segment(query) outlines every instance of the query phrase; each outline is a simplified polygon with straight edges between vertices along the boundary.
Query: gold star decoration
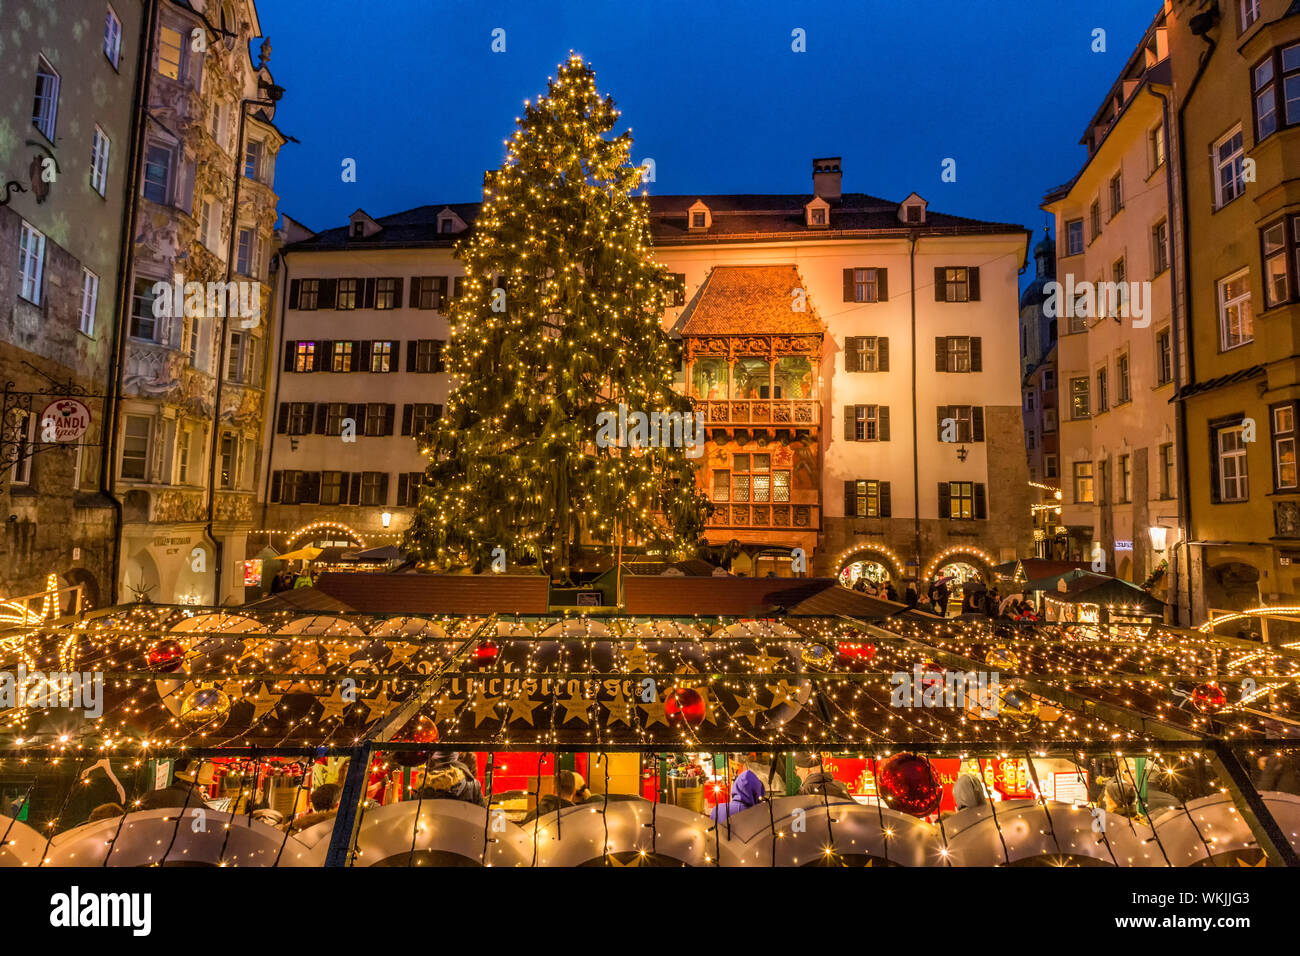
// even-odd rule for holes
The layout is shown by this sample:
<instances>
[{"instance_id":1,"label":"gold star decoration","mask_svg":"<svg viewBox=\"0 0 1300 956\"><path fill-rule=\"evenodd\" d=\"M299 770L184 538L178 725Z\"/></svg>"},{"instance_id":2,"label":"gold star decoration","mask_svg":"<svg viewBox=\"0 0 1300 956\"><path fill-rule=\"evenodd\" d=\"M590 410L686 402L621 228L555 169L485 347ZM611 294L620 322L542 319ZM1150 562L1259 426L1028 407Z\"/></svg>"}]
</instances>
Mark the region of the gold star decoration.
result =
<instances>
[{"instance_id":1,"label":"gold star decoration","mask_svg":"<svg viewBox=\"0 0 1300 956\"><path fill-rule=\"evenodd\" d=\"M732 711L732 717L738 720L743 717L749 721L750 727L754 726L754 717L763 712L763 708L758 704L756 698L752 698L736 693L737 708Z\"/></svg>"},{"instance_id":2,"label":"gold star decoration","mask_svg":"<svg viewBox=\"0 0 1300 956\"><path fill-rule=\"evenodd\" d=\"M474 726L477 728L485 719L496 718L496 706L501 701L501 696L492 697L487 694L484 687L480 686L476 691L468 709L473 711L475 718Z\"/></svg>"},{"instance_id":3,"label":"gold star decoration","mask_svg":"<svg viewBox=\"0 0 1300 956\"><path fill-rule=\"evenodd\" d=\"M353 701L342 697L342 685L336 683L331 696L318 698L324 709L321 719L335 719L342 720L343 712Z\"/></svg>"},{"instance_id":4,"label":"gold star decoration","mask_svg":"<svg viewBox=\"0 0 1300 956\"><path fill-rule=\"evenodd\" d=\"M702 721L718 725L718 714L725 714L717 697L711 693L709 686L702 686L695 689L700 693L703 700L705 711Z\"/></svg>"},{"instance_id":5,"label":"gold star decoration","mask_svg":"<svg viewBox=\"0 0 1300 956\"><path fill-rule=\"evenodd\" d=\"M434 721L440 724L451 719L465 701L461 698L446 695L433 701Z\"/></svg>"},{"instance_id":6,"label":"gold star decoration","mask_svg":"<svg viewBox=\"0 0 1300 956\"><path fill-rule=\"evenodd\" d=\"M506 721L522 720L530 726L534 726L534 711L542 704L541 700L535 699L530 695L512 698L508 703L509 713Z\"/></svg>"},{"instance_id":7,"label":"gold star decoration","mask_svg":"<svg viewBox=\"0 0 1300 956\"><path fill-rule=\"evenodd\" d=\"M403 642L389 645L391 656L390 664L395 664L404 662L420 650L421 645L407 642Z\"/></svg>"},{"instance_id":8,"label":"gold star decoration","mask_svg":"<svg viewBox=\"0 0 1300 956\"><path fill-rule=\"evenodd\" d=\"M646 719L642 725L647 729L657 723L663 723L666 727L668 724L663 700L656 699L650 702L641 702L639 705L646 715Z\"/></svg>"},{"instance_id":9,"label":"gold star decoration","mask_svg":"<svg viewBox=\"0 0 1300 956\"><path fill-rule=\"evenodd\" d=\"M607 727L621 722L630 728L632 725L632 719L635 713L635 708L627 699L620 683L617 692L612 699L605 705L609 712Z\"/></svg>"},{"instance_id":10,"label":"gold star decoration","mask_svg":"<svg viewBox=\"0 0 1300 956\"><path fill-rule=\"evenodd\" d=\"M591 701L581 696L570 695L569 697L561 699L557 697L557 702L565 709L565 715L560 721L561 726L573 718L579 718L585 723L590 722L590 715Z\"/></svg>"},{"instance_id":11,"label":"gold star decoration","mask_svg":"<svg viewBox=\"0 0 1300 956\"><path fill-rule=\"evenodd\" d=\"M745 655L745 659L755 673L766 673L774 669L773 665L786 661L784 655L774 656L768 654L766 647L761 647L758 654Z\"/></svg>"},{"instance_id":12,"label":"gold star decoration","mask_svg":"<svg viewBox=\"0 0 1300 956\"><path fill-rule=\"evenodd\" d=\"M781 679L778 683L765 685L766 689L774 695L771 705L774 709L781 704L787 703L796 708L802 705L798 697L801 688L791 684L785 679Z\"/></svg>"},{"instance_id":13,"label":"gold star decoration","mask_svg":"<svg viewBox=\"0 0 1300 956\"><path fill-rule=\"evenodd\" d=\"M1268 863L1267 857L1262 858L1256 863L1248 863L1238 856L1235 861L1238 867L1250 868L1267 867Z\"/></svg>"},{"instance_id":14,"label":"gold star decoration","mask_svg":"<svg viewBox=\"0 0 1300 956\"><path fill-rule=\"evenodd\" d=\"M622 653L630 672L646 672L649 668L649 655L645 646L639 643L631 647L623 648Z\"/></svg>"}]
</instances>

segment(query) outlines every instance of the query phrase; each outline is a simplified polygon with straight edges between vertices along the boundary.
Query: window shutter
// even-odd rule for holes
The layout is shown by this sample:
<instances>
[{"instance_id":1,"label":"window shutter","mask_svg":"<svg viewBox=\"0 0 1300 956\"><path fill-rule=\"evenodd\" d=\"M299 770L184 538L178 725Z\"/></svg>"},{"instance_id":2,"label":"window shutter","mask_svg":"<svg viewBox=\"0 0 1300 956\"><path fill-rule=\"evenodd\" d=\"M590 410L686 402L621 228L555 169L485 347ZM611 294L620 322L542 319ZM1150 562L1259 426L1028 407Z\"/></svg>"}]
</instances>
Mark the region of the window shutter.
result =
<instances>
[{"instance_id":1,"label":"window shutter","mask_svg":"<svg viewBox=\"0 0 1300 956\"><path fill-rule=\"evenodd\" d=\"M327 421L328 405L324 403L317 403L315 406L315 421L314 434L327 434L326 427Z\"/></svg>"},{"instance_id":2,"label":"window shutter","mask_svg":"<svg viewBox=\"0 0 1300 956\"><path fill-rule=\"evenodd\" d=\"M464 276L454 276L451 284L452 292L452 297L456 299L460 298L462 294Z\"/></svg>"},{"instance_id":3,"label":"window shutter","mask_svg":"<svg viewBox=\"0 0 1300 956\"><path fill-rule=\"evenodd\" d=\"M889 372L889 341L888 337L877 337L877 370L883 372Z\"/></svg>"},{"instance_id":4,"label":"window shutter","mask_svg":"<svg viewBox=\"0 0 1300 956\"><path fill-rule=\"evenodd\" d=\"M938 482L938 504L939 518L946 519L951 517L951 503L949 493L949 484L946 482Z\"/></svg>"},{"instance_id":5,"label":"window shutter","mask_svg":"<svg viewBox=\"0 0 1300 956\"><path fill-rule=\"evenodd\" d=\"M878 406L878 425L877 432L878 440L883 441L890 441L890 415L888 406Z\"/></svg>"},{"instance_id":6,"label":"window shutter","mask_svg":"<svg viewBox=\"0 0 1300 956\"><path fill-rule=\"evenodd\" d=\"M858 345L860 337L846 337L845 342L845 372L858 372L863 370L860 367Z\"/></svg>"},{"instance_id":7,"label":"window shutter","mask_svg":"<svg viewBox=\"0 0 1300 956\"><path fill-rule=\"evenodd\" d=\"M1211 426L1209 430L1210 493L1211 501L1215 503L1221 503L1220 470L1218 439L1218 430L1217 426ZM1094 476L1094 500L1099 501L1097 492L1098 484L1098 476Z\"/></svg>"},{"instance_id":8,"label":"window shutter","mask_svg":"<svg viewBox=\"0 0 1300 956\"><path fill-rule=\"evenodd\" d=\"M440 340L435 340L434 351L434 359L433 372L442 372L445 370L444 357L444 342Z\"/></svg>"},{"instance_id":9,"label":"window shutter","mask_svg":"<svg viewBox=\"0 0 1300 956\"><path fill-rule=\"evenodd\" d=\"M361 284L362 308L373 309L375 304L376 296L376 278L366 278Z\"/></svg>"},{"instance_id":10,"label":"window shutter","mask_svg":"<svg viewBox=\"0 0 1300 956\"><path fill-rule=\"evenodd\" d=\"M935 336L935 368L936 372L946 372L947 368L947 338L942 336Z\"/></svg>"},{"instance_id":11,"label":"window shutter","mask_svg":"<svg viewBox=\"0 0 1300 956\"><path fill-rule=\"evenodd\" d=\"M855 293L854 270L846 267L843 271L843 302L851 302L855 301Z\"/></svg>"},{"instance_id":12,"label":"window shutter","mask_svg":"<svg viewBox=\"0 0 1300 956\"><path fill-rule=\"evenodd\" d=\"M854 441L856 432L855 429L855 405L844 405L844 441Z\"/></svg>"},{"instance_id":13,"label":"window shutter","mask_svg":"<svg viewBox=\"0 0 1300 956\"><path fill-rule=\"evenodd\" d=\"M970 367L972 372L982 372L982 342L981 337L977 336L970 337Z\"/></svg>"},{"instance_id":14,"label":"window shutter","mask_svg":"<svg viewBox=\"0 0 1300 956\"><path fill-rule=\"evenodd\" d=\"M403 405L403 413L401 431L402 436L412 436L413 412L413 405L408 403Z\"/></svg>"},{"instance_id":15,"label":"window shutter","mask_svg":"<svg viewBox=\"0 0 1300 956\"><path fill-rule=\"evenodd\" d=\"M976 266L968 269L969 287L969 297L970 301L980 301L980 267Z\"/></svg>"},{"instance_id":16,"label":"window shutter","mask_svg":"<svg viewBox=\"0 0 1300 956\"><path fill-rule=\"evenodd\" d=\"M382 433L385 436L392 436L394 432L396 413L396 404L384 404L384 427Z\"/></svg>"},{"instance_id":17,"label":"window shutter","mask_svg":"<svg viewBox=\"0 0 1300 956\"><path fill-rule=\"evenodd\" d=\"M283 402L278 406L276 432L278 434L286 434L287 430L289 414L289 404Z\"/></svg>"},{"instance_id":18,"label":"window shutter","mask_svg":"<svg viewBox=\"0 0 1300 956\"><path fill-rule=\"evenodd\" d=\"M288 308L296 310L299 306L300 284L300 279L293 279L290 283L288 302Z\"/></svg>"},{"instance_id":19,"label":"window shutter","mask_svg":"<svg viewBox=\"0 0 1300 956\"><path fill-rule=\"evenodd\" d=\"M272 472L270 498L271 502L277 503L281 500L282 480L282 471L276 470Z\"/></svg>"},{"instance_id":20,"label":"window shutter","mask_svg":"<svg viewBox=\"0 0 1300 956\"><path fill-rule=\"evenodd\" d=\"M420 295L423 284L426 280L420 277L413 277L410 281L408 306L413 309L418 308Z\"/></svg>"},{"instance_id":21,"label":"window shutter","mask_svg":"<svg viewBox=\"0 0 1300 956\"><path fill-rule=\"evenodd\" d=\"M283 371L290 372L294 370L294 361L297 342L285 342Z\"/></svg>"},{"instance_id":22,"label":"window shutter","mask_svg":"<svg viewBox=\"0 0 1300 956\"><path fill-rule=\"evenodd\" d=\"M403 300L404 277L393 277L394 285L394 308L399 308Z\"/></svg>"},{"instance_id":23,"label":"window shutter","mask_svg":"<svg viewBox=\"0 0 1300 956\"><path fill-rule=\"evenodd\" d=\"M337 301L337 287L338 283L336 278L321 279L318 306L319 309L335 309Z\"/></svg>"},{"instance_id":24,"label":"window shutter","mask_svg":"<svg viewBox=\"0 0 1300 956\"><path fill-rule=\"evenodd\" d=\"M888 292L887 269L877 268L878 299L882 302L888 301Z\"/></svg>"},{"instance_id":25,"label":"window shutter","mask_svg":"<svg viewBox=\"0 0 1300 956\"><path fill-rule=\"evenodd\" d=\"M986 485L984 483L974 483L974 517L977 519L987 519Z\"/></svg>"},{"instance_id":26,"label":"window shutter","mask_svg":"<svg viewBox=\"0 0 1300 956\"><path fill-rule=\"evenodd\" d=\"M985 438L984 407L980 406L973 406L971 415L972 425L972 441L977 442L984 442Z\"/></svg>"},{"instance_id":27,"label":"window shutter","mask_svg":"<svg viewBox=\"0 0 1300 956\"><path fill-rule=\"evenodd\" d=\"M390 371L397 371L400 367L400 360L402 348L402 344L401 340L395 340L391 342L391 354L389 367Z\"/></svg>"},{"instance_id":28,"label":"window shutter","mask_svg":"<svg viewBox=\"0 0 1300 956\"><path fill-rule=\"evenodd\" d=\"M365 430L366 414L367 406L363 403L361 404L351 404L349 407L349 416L354 420L354 434L365 436Z\"/></svg>"},{"instance_id":29,"label":"window shutter","mask_svg":"<svg viewBox=\"0 0 1300 956\"><path fill-rule=\"evenodd\" d=\"M380 478L379 499L379 505L384 506L388 506L389 478L389 474L383 473Z\"/></svg>"},{"instance_id":30,"label":"window shutter","mask_svg":"<svg viewBox=\"0 0 1300 956\"><path fill-rule=\"evenodd\" d=\"M416 372L417 341L413 340L407 340L406 365L406 372Z\"/></svg>"},{"instance_id":31,"label":"window shutter","mask_svg":"<svg viewBox=\"0 0 1300 956\"><path fill-rule=\"evenodd\" d=\"M856 482L852 480L844 480L844 513L846 517L851 517L856 516Z\"/></svg>"},{"instance_id":32,"label":"window shutter","mask_svg":"<svg viewBox=\"0 0 1300 956\"><path fill-rule=\"evenodd\" d=\"M331 354L332 348L332 343L325 341L317 341L316 348L313 359L312 371L330 371L332 368Z\"/></svg>"},{"instance_id":33,"label":"window shutter","mask_svg":"<svg viewBox=\"0 0 1300 956\"><path fill-rule=\"evenodd\" d=\"M934 267L934 289L936 302L942 302L947 300L946 283L946 272L944 267Z\"/></svg>"},{"instance_id":34,"label":"window shutter","mask_svg":"<svg viewBox=\"0 0 1300 956\"><path fill-rule=\"evenodd\" d=\"M303 503L319 503L322 473L318 471L308 473L308 478L302 499Z\"/></svg>"},{"instance_id":35,"label":"window shutter","mask_svg":"<svg viewBox=\"0 0 1300 956\"><path fill-rule=\"evenodd\" d=\"M408 504L409 486L409 477L408 473L399 473L398 478L397 504L400 506Z\"/></svg>"},{"instance_id":36,"label":"window shutter","mask_svg":"<svg viewBox=\"0 0 1300 956\"><path fill-rule=\"evenodd\" d=\"M948 406L937 406L937 436L939 441L943 442L944 420L950 416Z\"/></svg>"},{"instance_id":37,"label":"window shutter","mask_svg":"<svg viewBox=\"0 0 1300 956\"><path fill-rule=\"evenodd\" d=\"M435 292L434 307L437 311L442 312L447 298L448 282L448 277L442 276L434 278L435 286Z\"/></svg>"},{"instance_id":38,"label":"window shutter","mask_svg":"<svg viewBox=\"0 0 1300 956\"><path fill-rule=\"evenodd\" d=\"M354 362L353 366L354 370L366 372L370 370L372 343L368 340L363 340L356 343L354 350Z\"/></svg>"},{"instance_id":39,"label":"window shutter","mask_svg":"<svg viewBox=\"0 0 1300 956\"><path fill-rule=\"evenodd\" d=\"M879 482L880 492L880 513L882 517L892 517L891 484L888 480Z\"/></svg>"},{"instance_id":40,"label":"window shutter","mask_svg":"<svg viewBox=\"0 0 1300 956\"><path fill-rule=\"evenodd\" d=\"M355 505L360 504L361 473L350 473L350 485L348 497L348 503Z\"/></svg>"}]
</instances>

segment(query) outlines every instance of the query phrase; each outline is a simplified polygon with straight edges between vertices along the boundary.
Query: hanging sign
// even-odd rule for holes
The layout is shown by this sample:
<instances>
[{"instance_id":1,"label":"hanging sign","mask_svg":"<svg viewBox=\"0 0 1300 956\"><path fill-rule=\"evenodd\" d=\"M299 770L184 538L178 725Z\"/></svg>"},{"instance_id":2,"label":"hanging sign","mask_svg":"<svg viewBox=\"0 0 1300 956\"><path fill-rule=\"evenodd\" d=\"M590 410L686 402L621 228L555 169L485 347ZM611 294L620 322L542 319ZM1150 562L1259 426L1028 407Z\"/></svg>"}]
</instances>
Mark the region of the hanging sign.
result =
<instances>
[{"instance_id":1,"label":"hanging sign","mask_svg":"<svg viewBox=\"0 0 1300 956\"><path fill-rule=\"evenodd\" d=\"M64 398L53 401L46 406L41 414L39 423L40 433L40 441L65 443L76 441L86 434L91 422L91 413L87 406L75 399Z\"/></svg>"}]
</instances>

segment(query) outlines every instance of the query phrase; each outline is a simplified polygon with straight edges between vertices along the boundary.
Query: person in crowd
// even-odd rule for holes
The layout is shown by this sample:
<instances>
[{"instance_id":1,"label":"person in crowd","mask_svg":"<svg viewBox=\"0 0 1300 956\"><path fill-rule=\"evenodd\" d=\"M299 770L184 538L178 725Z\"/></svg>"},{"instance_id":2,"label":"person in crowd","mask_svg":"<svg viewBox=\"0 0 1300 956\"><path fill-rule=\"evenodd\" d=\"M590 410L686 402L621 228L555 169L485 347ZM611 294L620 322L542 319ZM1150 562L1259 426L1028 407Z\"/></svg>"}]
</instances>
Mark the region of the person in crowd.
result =
<instances>
[{"instance_id":1,"label":"person in crowd","mask_svg":"<svg viewBox=\"0 0 1300 956\"><path fill-rule=\"evenodd\" d=\"M1142 816L1138 801L1137 791L1127 782L1117 777L1108 780L1103 790L1103 807L1109 813L1130 818L1138 818Z\"/></svg>"},{"instance_id":2,"label":"person in crowd","mask_svg":"<svg viewBox=\"0 0 1300 956\"><path fill-rule=\"evenodd\" d=\"M725 821L732 815L755 806L763 799L765 792L763 784L759 778L749 766L747 756L741 755L732 762L733 770L738 770L731 784L728 803L724 804L720 803L714 806L710 813L710 819L715 822Z\"/></svg>"},{"instance_id":3,"label":"person in crowd","mask_svg":"<svg viewBox=\"0 0 1300 956\"><path fill-rule=\"evenodd\" d=\"M959 776L953 784L953 795L956 808L959 811L973 807L982 806L988 802L982 782L979 777L972 773L966 773Z\"/></svg>"},{"instance_id":4,"label":"person in crowd","mask_svg":"<svg viewBox=\"0 0 1300 956\"><path fill-rule=\"evenodd\" d=\"M1294 794L1300 794L1300 770L1295 754L1287 752L1261 756L1258 759L1259 772L1256 785L1258 790L1279 791Z\"/></svg>"},{"instance_id":5,"label":"person in crowd","mask_svg":"<svg viewBox=\"0 0 1300 956\"><path fill-rule=\"evenodd\" d=\"M585 789L585 783L580 774L567 770L561 770L556 778L557 793L542 794L536 807L523 818L523 823L528 823L540 816L573 806L580 802L577 795L580 789Z\"/></svg>"},{"instance_id":6,"label":"person in crowd","mask_svg":"<svg viewBox=\"0 0 1300 956\"><path fill-rule=\"evenodd\" d=\"M126 811L122 805L118 803L113 802L101 804L93 809L90 813L88 818L88 822L95 822L100 820L116 818L124 815Z\"/></svg>"},{"instance_id":7,"label":"person in crowd","mask_svg":"<svg viewBox=\"0 0 1300 956\"><path fill-rule=\"evenodd\" d=\"M946 582L937 580L930 587L928 596L934 613L941 617L946 617L949 592Z\"/></svg>"},{"instance_id":8,"label":"person in crowd","mask_svg":"<svg viewBox=\"0 0 1300 956\"><path fill-rule=\"evenodd\" d=\"M215 768L211 761L180 757L173 766L173 781L169 787L148 793L141 799L140 809L146 810L197 807L206 807L203 788L212 785Z\"/></svg>"},{"instance_id":9,"label":"person in crowd","mask_svg":"<svg viewBox=\"0 0 1300 956\"><path fill-rule=\"evenodd\" d=\"M337 814L342 791L338 784L326 783L314 788L310 798L311 810L294 818L287 827L289 833L299 832L327 820L333 819Z\"/></svg>"},{"instance_id":10,"label":"person in crowd","mask_svg":"<svg viewBox=\"0 0 1300 956\"><path fill-rule=\"evenodd\" d=\"M785 795L785 788L784 771L786 763L784 755L759 754L749 756L748 768L755 773L764 785L767 795L773 797Z\"/></svg>"},{"instance_id":11,"label":"person in crowd","mask_svg":"<svg viewBox=\"0 0 1300 956\"><path fill-rule=\"evenodd\" d=\"M818 754L812 753L802 753L795 756L795 771L801 782L799 795L823 795L851 801L852 797L846 785L833 777L831 773L823 769L824 765Z\"/></svg>"},{"instance_id":12,"label":"person in crowd","mask_svg":"<svg viewBox=\"0 0 1300 956\"><path fill-rule=\"evenodd\" d=\"M891 579L886 585L884 597L891 602L898 602L899 595Z\"/></svg>"},{"instance_id":13,"label":"person in crowd","mask_svg":"<svg viewBox=\"0 0 1300 956\"><path fill-rule=\"evenodd\" d=\"M858 592L866 592L866 580L865 576L860 576L854 583L852 589Z\"/></svg>"},{"instance_id":14,"label":"person in crowd","mask_svg":"<svg viewBox=\"0 0 1300 956\"><path fill-rule=\"evenodd\" d=\"M308 569L304 566L295 579L293 586L294 589L304 588L313 586L313 579Z\"/></svg>"},{"instance_id":15,"label":"person in crowd","mask_svg":"<svg viewBox=\"0 0 1300 956\"><path fill-rule=\"evenodd\" d=\"M919 593L914 583L909 581L904 594L904 602L908 608L915 608L919 606L920 600Z\"/></svg>"},{"instance_id":16,"label":"person in crowd","mask_svg":"<svg viewBox=\"0 0 1300 956\"><path fill-rule=\"evenodd\" d=\"M480 785L470 769L457 759L455 754L437 751L432 757L422 785L416 795L421 799L452 799L487 807Z\"/></svg>"}]
</instances>

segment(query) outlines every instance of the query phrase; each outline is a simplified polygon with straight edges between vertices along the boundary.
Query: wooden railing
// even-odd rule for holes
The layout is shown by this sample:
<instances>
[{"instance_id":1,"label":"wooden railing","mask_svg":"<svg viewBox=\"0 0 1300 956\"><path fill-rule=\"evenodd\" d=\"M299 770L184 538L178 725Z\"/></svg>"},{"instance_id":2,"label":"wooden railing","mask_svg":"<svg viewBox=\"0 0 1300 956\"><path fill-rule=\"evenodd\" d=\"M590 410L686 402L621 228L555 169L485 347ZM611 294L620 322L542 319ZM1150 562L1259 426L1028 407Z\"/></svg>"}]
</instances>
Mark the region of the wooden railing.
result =
<instances>
[{"instance_id":1,"label":"wooden railing","mask_svg":"<svg viewBox=\"0 0 1300 956\"><path fill-rule=\"evenodd\" d=\"M811 399L755 399L717 400L695 399L697 409L704 412L706 425L769 425L799 427L817 426L820 416L820 406L818 401Z\"/></svg>"}]
</instances>

